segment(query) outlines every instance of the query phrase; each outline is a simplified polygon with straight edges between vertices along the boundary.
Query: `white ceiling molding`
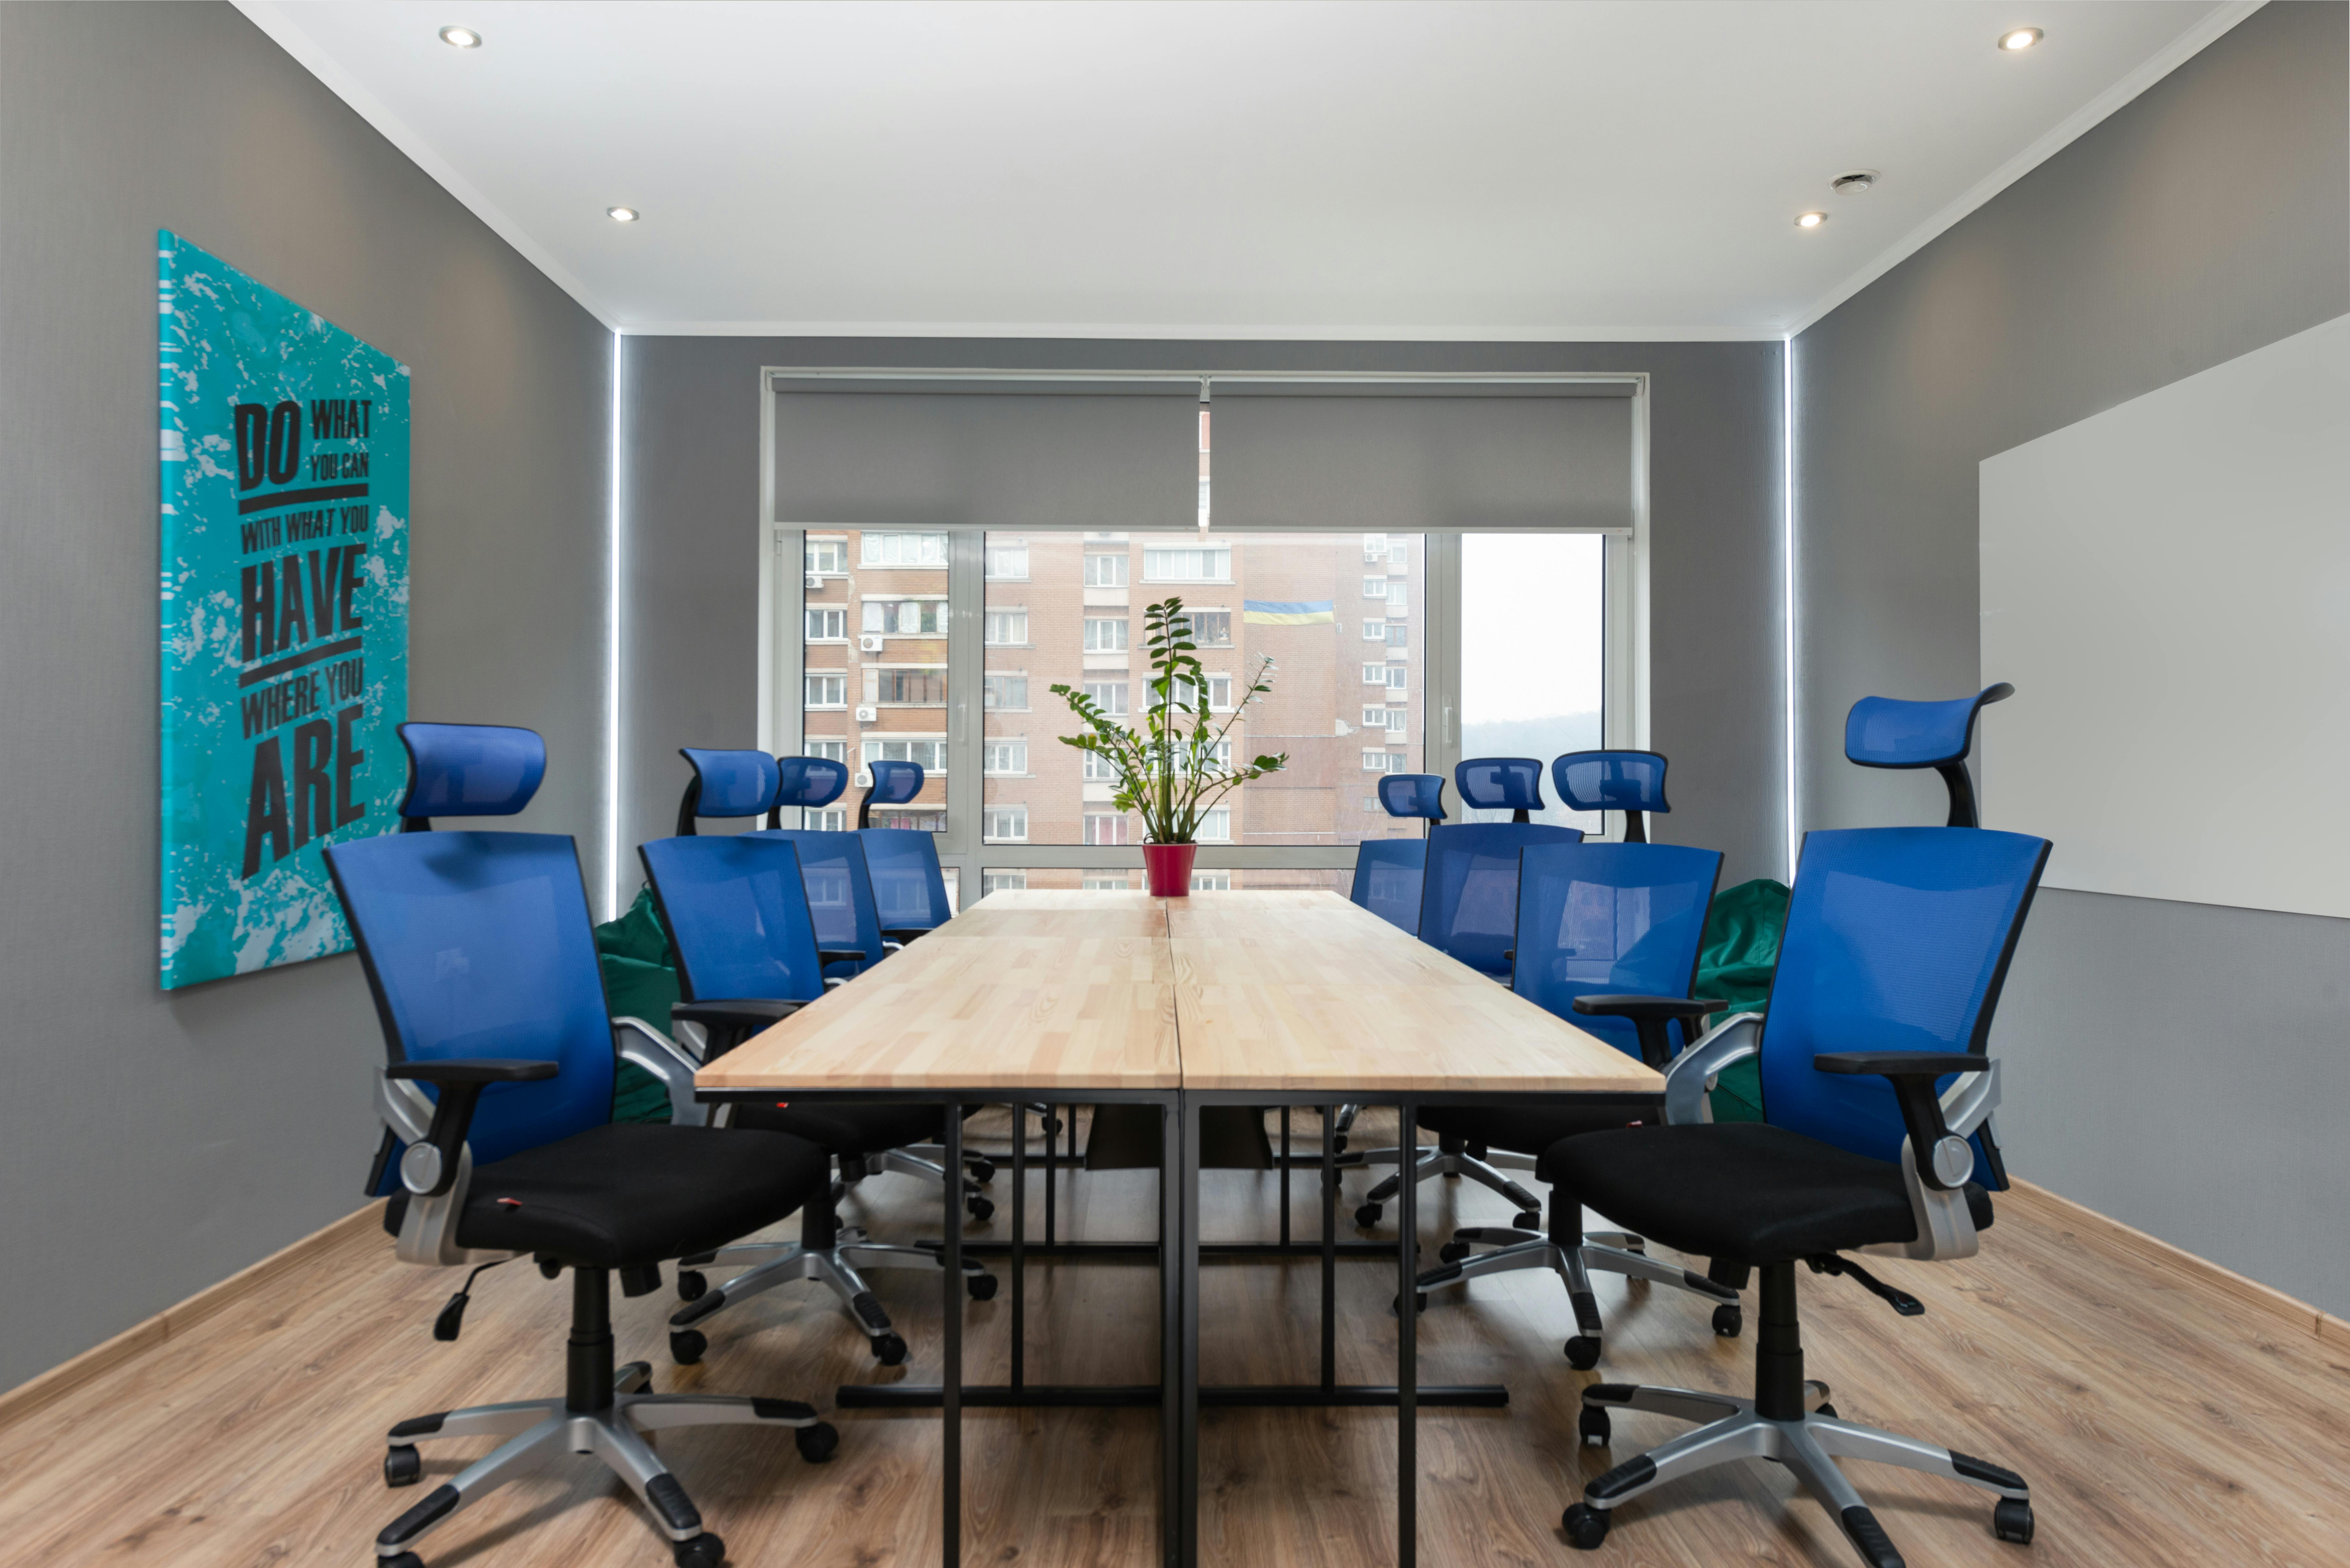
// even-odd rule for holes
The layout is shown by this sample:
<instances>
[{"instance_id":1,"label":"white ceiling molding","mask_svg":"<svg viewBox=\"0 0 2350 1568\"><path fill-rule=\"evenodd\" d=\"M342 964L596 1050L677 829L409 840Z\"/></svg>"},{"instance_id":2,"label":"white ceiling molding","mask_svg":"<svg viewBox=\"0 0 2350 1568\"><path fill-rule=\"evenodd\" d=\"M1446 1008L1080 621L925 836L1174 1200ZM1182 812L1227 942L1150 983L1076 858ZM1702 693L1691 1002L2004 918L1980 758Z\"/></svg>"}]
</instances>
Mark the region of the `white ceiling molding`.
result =
<instances>
[{"instance_id":1,"label":"white ceiling molding","mask_svg":"<svg viewBox=\"0 0 2350 1568\"><path fill-rule=\"evenodd\" d=\"M691 321L635 323L617 329L626 336L1045 339L1125 339L1191 341L1591 342L1676 342L1779 341L1786 335L1777 327L1745 329L1710 326L1629 326L1497 327L1434 326L1270 326L1134 324L992 323L786 321Z\"/></svg>"}]
</instances>

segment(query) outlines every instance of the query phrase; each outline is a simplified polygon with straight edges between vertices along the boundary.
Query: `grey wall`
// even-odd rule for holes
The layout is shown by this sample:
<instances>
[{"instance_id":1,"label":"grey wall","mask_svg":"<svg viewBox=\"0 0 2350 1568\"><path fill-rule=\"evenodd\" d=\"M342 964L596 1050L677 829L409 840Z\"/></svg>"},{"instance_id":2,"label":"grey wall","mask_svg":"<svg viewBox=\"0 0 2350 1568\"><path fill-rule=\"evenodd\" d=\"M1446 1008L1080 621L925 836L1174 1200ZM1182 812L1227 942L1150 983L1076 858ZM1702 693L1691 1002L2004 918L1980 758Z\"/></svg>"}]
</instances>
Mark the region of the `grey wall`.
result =
<instances>
[{"instance_id":1,"label":"grey wall","mask_svg":"<svg viewBox=\"0 0 2350 1568\"><path fill-rule=\"evenodd\" d=\"M1782 351L1778 343L1555 345L629 337L622 355L624 532L622 843L629 846L671 831L681 777L678 746L749 744L757 729L760 367L966 367L1009 369L1648 371L1652 378L1652 742L1672 759L1672 815L1657 822L1659 837L1724 850L1724 882L1785 874L1780 548Z\"/></svg>"},{"instance_id":2,"label":"grey wall","mask_svg":"<svg viewBox=\"0 0 2350 1568\"><path fill-rule=\"evenodd\" d=\"M348 955L165 995L157 989L155 230L170 227L405 361L413 369L411 710L414 716L516 721L540 728L551 745L548 782L523 825L582 833L595 876L601 806L609 335L226 4L0 5L0 794L12 810L0 846L0 1388L21 1381L354 1209L373 1139L365 1072L382 1049L360 970Z\"/></svg>"},{"instance_id":3,"label":"grey wall","mask_svg":"<svg viewBox=\"0 0 2350 1568\"><path fill-rule=\"evenodd\" d=\"M1794 357L1801 818L1810 827L1940 820L1943 794L1934 776L1857 770L1841 759L1842 716L1861 695L1943 696L1973 691L1979 671L1977 463L1984 458L2350 310L2350 7L2304 0L2270 5L1797 338ZM2350 922L2050 890L2034 909L1997 1029L2013 1075L2003 1118L2018 1174L2338 1314L2350 1314L2350 1251L2338 1245L2345 1186L2338 1161L2324 1158L2350 1098L2350 1054L2339 1044L2339 975L2350 961ZM2225 832L2227 815L2260 801L2203 790L2181 794L2181 831ZM2224 715L2184 715L2181 741L2199 750L2228 740Z\"/></svg>"}]
</instances>

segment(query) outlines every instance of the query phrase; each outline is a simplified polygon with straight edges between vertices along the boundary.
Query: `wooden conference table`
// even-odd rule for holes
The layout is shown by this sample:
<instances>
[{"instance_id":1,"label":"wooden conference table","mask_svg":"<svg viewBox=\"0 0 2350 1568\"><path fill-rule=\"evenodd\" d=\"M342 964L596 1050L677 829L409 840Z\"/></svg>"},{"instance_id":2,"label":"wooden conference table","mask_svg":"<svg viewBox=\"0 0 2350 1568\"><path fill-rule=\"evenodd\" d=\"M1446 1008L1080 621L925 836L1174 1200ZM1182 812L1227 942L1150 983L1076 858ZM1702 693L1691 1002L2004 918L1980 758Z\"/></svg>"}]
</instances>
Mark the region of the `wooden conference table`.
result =
<instances>
[{"instance_id":1,"label":"wooden conference table","mask_svg":"<svg viewBox=\"0 0 2350 1568\"><path fill-rule=\"evenodd\" d=\"M943 1562L960 1563L961 1413L964 1404L1156 1404L1162 1413L1164 1563L1187 1568L1197 1563L1198 1413L1202 1405L1394 1405L1398 1410L1399 1563L1409 1568L1416 1555L1416 1408L1438 1395L1418 1386L1415 1351L1416 1183L1402 1182L1398 1197L1399 1370L1394 1386L1340 1386L1334 1379L1335 1168L1325 1139L1321 1239L1323 1285L1322 1376L1318 1384L1201 1389L1199 1378L1199 1119L1203 1106L1321 1106L1326 1118L1338 1103L1395 1103L1401 1147L1412 1147L1422 1101L1518 1103L1623 1096L1628 1120L1662 1091L1660 1075L1339 897L1322 890L1239 891L1161 900L1136 892L997 892L879 966L702 1068L697 1079L702 1099L912 1099L946 1105L946 1168L962 1168L962 1106L1012 1103L1151 1103L1162 1110L1159 1237L1176 1237L1171 1265L1161 1247L1161 1386L1143 1388L1038 1387L1023 1383L1026 1112L1016 1113L1013 1143L1012 1386L971 1389L962 1385L961 1226L944 1226L942 1384L937 1390L870 1390L942 1408ZM1502 1403L1496 1390L1444 1390L1449 1403Z\"/></svg>"}]
</instances>

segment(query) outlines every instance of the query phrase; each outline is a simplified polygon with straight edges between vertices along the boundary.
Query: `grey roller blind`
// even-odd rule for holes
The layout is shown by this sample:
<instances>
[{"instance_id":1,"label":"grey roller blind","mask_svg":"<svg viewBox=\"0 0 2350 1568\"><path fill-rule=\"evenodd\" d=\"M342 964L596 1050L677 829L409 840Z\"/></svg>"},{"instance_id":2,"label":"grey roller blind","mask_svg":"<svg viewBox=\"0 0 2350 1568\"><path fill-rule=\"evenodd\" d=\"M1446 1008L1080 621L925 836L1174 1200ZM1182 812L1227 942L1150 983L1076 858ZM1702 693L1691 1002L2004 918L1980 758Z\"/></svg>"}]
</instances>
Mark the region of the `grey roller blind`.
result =
<instances>
[{"instance_id":1,"label":"grey roller blind","mask_svg":"<svg viewBox=\"0 0 2350 1568\"><path fill-rule=\"evenodd\" d=\"M1333 528L1399 534L1434 529L1629 531L1633 522L1632 400L1628 382L1341 389L1296 383L1255 384L1219 379L1212 384L1212 523L1221 528Z\"/></svg>"},{"instance_id":2,"label":"grey roller blind","mask_svg":"<svg viewBox=\"0 0 2350 1568\"><path fill-rule=\"evenodd\" d=\"M1195 379L1156 381L854 380L774 378L775 520L785 523L995 528L1179 528L1194 526L1197 515L1199 382Z\"/></svg>"}]
</instances>

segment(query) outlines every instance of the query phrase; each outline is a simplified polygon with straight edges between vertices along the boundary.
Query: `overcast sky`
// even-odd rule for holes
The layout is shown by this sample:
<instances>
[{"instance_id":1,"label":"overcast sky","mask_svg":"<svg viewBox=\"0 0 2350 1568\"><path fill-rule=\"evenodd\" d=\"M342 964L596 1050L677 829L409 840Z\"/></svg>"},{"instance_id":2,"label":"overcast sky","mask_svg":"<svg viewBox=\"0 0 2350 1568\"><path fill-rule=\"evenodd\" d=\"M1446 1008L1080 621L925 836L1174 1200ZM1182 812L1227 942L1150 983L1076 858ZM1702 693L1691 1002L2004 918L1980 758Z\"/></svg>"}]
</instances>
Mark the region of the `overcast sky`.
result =
<instances>
[{"instance_id":1,"label":"overcast sky","mask_svg":"<svg viewBox=\"0 0 2350 1568\"><path fill-rule=\"evenodd\" d=\"M1472 723L1599 711L1602 698L1602 536L1596 535L1471 535L1462 540L1462 722Z\"/></svg>"}]
</instances>

